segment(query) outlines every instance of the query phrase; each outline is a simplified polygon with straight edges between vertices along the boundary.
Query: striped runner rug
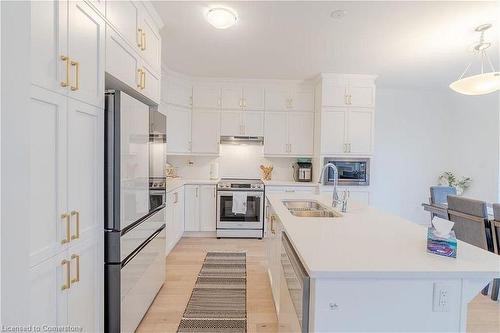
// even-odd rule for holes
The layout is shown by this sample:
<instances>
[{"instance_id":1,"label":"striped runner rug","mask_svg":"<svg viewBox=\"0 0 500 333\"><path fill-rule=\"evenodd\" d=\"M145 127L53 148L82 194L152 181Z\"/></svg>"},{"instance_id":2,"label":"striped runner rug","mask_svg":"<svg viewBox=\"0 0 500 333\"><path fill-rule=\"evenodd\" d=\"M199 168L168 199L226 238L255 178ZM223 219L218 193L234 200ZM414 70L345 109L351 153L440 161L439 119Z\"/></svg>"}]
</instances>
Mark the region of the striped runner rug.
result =
<instances>
[{"instance_id":1,"label":"striped runner rug","mask_svg":"<svg viewBox=\"0 0 500 333\"><path fill-rule=\"evenodd\" d=\"M206 256L188 303L177 331L179 333L195 332L246 333L246 252L208 252Z\"/></svg>"}]
</instances>

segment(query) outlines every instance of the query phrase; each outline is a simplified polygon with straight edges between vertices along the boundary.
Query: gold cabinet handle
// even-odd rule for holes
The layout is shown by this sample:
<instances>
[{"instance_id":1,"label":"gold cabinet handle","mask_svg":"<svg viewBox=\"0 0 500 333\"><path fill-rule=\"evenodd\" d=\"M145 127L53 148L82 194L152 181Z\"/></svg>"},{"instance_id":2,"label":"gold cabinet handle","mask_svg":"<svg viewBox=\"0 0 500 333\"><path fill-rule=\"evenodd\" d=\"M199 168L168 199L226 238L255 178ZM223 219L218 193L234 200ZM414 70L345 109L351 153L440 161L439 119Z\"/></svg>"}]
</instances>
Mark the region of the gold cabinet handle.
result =
<instances>
[{"instance_id":1,"label":"gold cabinet handle","mask_svg":"<svg viewBox=\"0 0 500 333\"><path fill-rule=\"evenodd\" d=\"M65 214L61 214L61 219L65 222L66 230L66 238L62 240L61 239L61 244L65 244L70 242L71 239L70 234L70 214L64 213Z\"/></svg>"},{"instance_id":2,"label":"gold cabinet handle","mask_svg":"<svg viewBox=\"0 0 500 333\"><path fill-rule=\"evenodd\" d=\"M63 268L63 270L65 265L66 267L66 283L61 286L61 290L65 290L70 288L70 261L64 259L61 261L61 265Z\"/></svg>"},{"instance_id":3,"label":"gold cabinet handle","mask_svg":"<svg viewBox=\"0 0 500 333\"><path fill-rule=\"evenodd\" d=\"M76 277L72 278L70 282L73 284L80 281L80 256L76 254L72 254L71 259L71 260L75 259L76 261Z\"/></svg>"},{"instance_id":4,"label":"gold cabinet handle","mask_svg":"<svg viewBox=\"0 0 500 333\"><path fill-rule=\"evenodd\" d=\"M142 84L142 89L145 89L146 85L146 71L142 70L143 79Z\"/></svg>"},{"instance_id":5,"label":"gold cabinet handle","mask_svg":"<svg viewBox=\"0 0 500 333\"><path fill-rule=\"evenodd\" d=\"M80 213L77 211L72 211L71 214L71 216L75 216L76 217L75 222L76 220L76 232L75 234L71 236L71 240L74 240L79 238L80 236Z\"/></svg>"},{"instance_id":6,"label":"gold cabinet handle","mask_svg":"<svg viewBox=\"0 0 500 333\"><path fill-rule=\"evenodd\" d=\"M70 65L70 61L69 57L62 55L61 55L60 59L65 62L66 66L66 74L65 81L61 81L61 86L63 87L67 87L69 84L69 77Z\"/></svg>"},{"instance_id":7,"label":"gold cabinet handle","mask_svg":"<svg viewBox=\"0 0 500 333\"><path fill-rule=\"evenodd\" d=\"M146 36L145 32L142 32L141 35L141 49L143 52L146 48Z\"/></svg>"},{"instance_id":8,"label":"gold cabinet handle","mask_svg":"<svg viewBox=\"0 0 500 333\"><path fill-rule=\"evenodd\" d=\"M271 230L272 234L275 234L274 224L275 218L275 217L276 216L272 215L270 220L271 222Z\"/></svg>"},{"instance_id":9,"label":"gold cabinet handle","mask_svg":"<svg viewBox=\"0 0 500 333\"><path fill-rule=\"evenodd\" d=\"M137 88L142 88L142 69L138 69L137 71L138 75L138 79Z\"/></svg>"},{"instance_id":10,"label":"gold cabinet handle","mask_svg":"<svg viewBox=\"0 0 500 333\"><path fill-rule=\"evenodd\" d=\"M138 28L138 35L137 42L137 46L142 49L142 38L143 30L140 28Z\"/></svg>"},{"instance_id":11,"label":"gold cabinet handle","mask_svg":"<svg viewBox=\"0 0 500 333\"><path fill-rule=\"evenodd\" d=\"M75 61L71 61L71 66L74 66L75 68L75 78L76 84L74 87L72 84L71 89L73 91L79 90L80 85L79 84L79 75L80 67L79 62Z\"/></svg>"}]
</instances>

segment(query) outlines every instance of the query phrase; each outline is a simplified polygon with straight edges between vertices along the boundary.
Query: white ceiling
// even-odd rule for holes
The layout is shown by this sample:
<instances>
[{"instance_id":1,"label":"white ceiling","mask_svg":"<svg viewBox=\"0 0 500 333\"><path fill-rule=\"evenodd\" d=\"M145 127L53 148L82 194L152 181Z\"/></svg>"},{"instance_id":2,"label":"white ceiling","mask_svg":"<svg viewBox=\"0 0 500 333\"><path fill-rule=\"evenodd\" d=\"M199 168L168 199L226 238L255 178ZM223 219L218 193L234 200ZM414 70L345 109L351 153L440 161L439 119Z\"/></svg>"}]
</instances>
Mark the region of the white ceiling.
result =
<instances>
[{"instance_id":1,"label":"white ceiling","mask_svg":"<svg viewBox=\"0 0 500 333\"><path fill-rule=\"evenodd\" d=\"M311 78L322 72L379 74L379 84L387 86L445 87L458 77L472 58L469 47L479 36L473 30L477 25L488 22L494 23L494 30L488 32L487 38L495 42L489 53L498 68L499 8L498 2L440 2L436 1L420 2L306 2L183 2L157 1L153 4L166 25L162 28L163 45L163 63L172 70L195 76L252 78L301 79ZM239 19L237 25L225 30L218 30L209 25L203 15L210 6L220 4L233 8L238 13ZM338 21L330 18L331 10L346 9L348 14Z\"/></svg>"}]
</instances>

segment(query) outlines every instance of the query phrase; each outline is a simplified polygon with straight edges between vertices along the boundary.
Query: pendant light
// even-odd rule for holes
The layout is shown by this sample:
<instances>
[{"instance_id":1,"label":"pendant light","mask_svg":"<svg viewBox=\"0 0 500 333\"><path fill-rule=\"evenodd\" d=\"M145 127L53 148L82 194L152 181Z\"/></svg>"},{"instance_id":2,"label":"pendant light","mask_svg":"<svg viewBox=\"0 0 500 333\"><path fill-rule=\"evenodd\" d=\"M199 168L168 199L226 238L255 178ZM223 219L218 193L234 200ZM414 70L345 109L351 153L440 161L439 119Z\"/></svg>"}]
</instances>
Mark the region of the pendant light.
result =
<instances>
[{"instance_id":1,"label":"pendant light","mask_svg":"<svg viewBox=\"0 0 500 333\"><path fill-rule=\"evenodd\" d=\"M480 33L480 39L473 47L474 54L480 57L481 67L481 72L475 75L465 76L472 64L472 62L468 64L468 65L457 81L451 83L449 87L456 92L467 95L481 95L491 93L500 90L500 72L495 71L494 67L486 51L491 45L491 43L485 41L484 38L485 31L493 26L490 24L484 24L477 27L475 31ZM491 71L485 73L485 61L489 66Z\"/></svg>"}]
</instances>

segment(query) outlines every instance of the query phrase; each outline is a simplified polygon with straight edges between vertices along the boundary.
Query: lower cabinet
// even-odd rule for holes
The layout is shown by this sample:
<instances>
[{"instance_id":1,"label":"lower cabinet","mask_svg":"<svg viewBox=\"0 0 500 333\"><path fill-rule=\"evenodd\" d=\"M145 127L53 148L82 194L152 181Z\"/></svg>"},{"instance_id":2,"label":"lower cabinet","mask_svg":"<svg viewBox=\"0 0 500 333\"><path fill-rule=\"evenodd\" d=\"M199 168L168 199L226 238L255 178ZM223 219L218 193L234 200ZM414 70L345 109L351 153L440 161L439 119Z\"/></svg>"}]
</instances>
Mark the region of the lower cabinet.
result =
<instances>
[{"instance_id":1,"label":"lower cabinet","mask_svg":"<svg viewBox=\"0 0 500 333\"><path fill-rule=\"evenodd\" d=\"M29 322L34 325L39 326L46 331L51 327L67 325L78 327L84 332L97 332L103 330L103 300L100 296L103 292L103 250L102 233L99 236L82 243L46 260L30 269L30 281Z\"/></svg>"},{"instance_id":2,"label":"lower cabinet","mask_svg":"<svg viewBox=\"0 0 500 333\"><path fill-rule=\"evenodd\" d=\"M268 269L268 273L270 281L273 298L277 314L280 312L280 296L281 274L281 264L280 260L281 256L281 236L283 229L280 220L274 213L271 206L267 204L266 207L266 242L266 246Z\"/></svg>"},{"instance_id":3,"label":"lower cabinet","mask_svg":"<svg viewBox=\"0 0 500 333\"><path fill-rule=\"evenodd\" d=\"M166 199L165 220L166 226L166 254L167 256L175 246L182 236L184 232L184 189L185 188L181 187L177 189L166 194Z\"/></svg>"},{"instance_id":4,"label":"lower cabinet","mask_svg":"<svg viewBox=\"0 0 500 333\"><path fill-rule=\"evenodd\" d=\"M195 232L204 231L216 231L216 189L215 185L185 185L185 231Z\"/></svg>"},{"instance_id":5,"label":"lower cabinet","mask_svg":"<svg viewBox=\"0 0 500 333\"><path fill-rule=\"evenodd\" d=\"M317 190L317 185L314 185L310 184L312 185L302 186L284 186L268 185L267 184L265 188L267 192L285 192L289 193L300 192L308 192L313 193Z\"/></svg>"}]
</instances>

